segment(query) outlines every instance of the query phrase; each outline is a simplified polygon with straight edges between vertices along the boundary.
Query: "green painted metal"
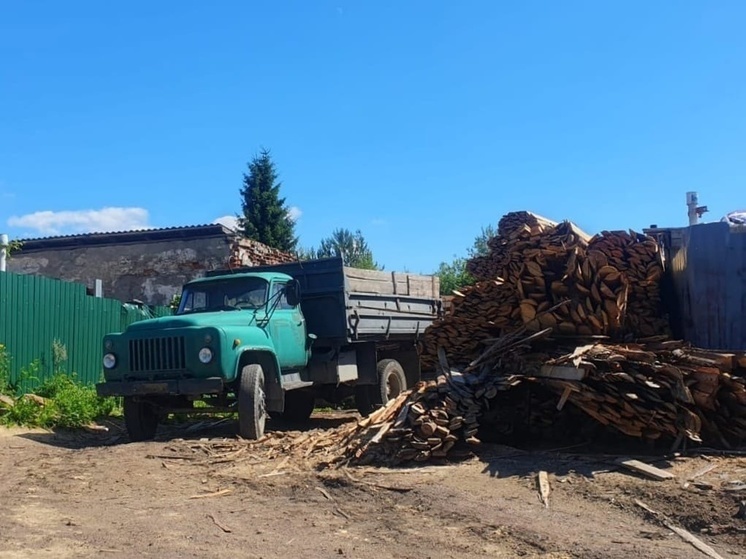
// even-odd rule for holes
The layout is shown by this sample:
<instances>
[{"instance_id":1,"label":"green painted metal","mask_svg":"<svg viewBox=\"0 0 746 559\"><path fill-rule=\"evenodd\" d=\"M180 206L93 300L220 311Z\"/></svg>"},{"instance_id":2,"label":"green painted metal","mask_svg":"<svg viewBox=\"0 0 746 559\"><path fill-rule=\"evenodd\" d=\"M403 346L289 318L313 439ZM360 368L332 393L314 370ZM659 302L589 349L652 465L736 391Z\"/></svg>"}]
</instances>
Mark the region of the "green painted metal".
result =
<instances>
[{"instance_id":1,"label":"green painted metal","mask_svg":"<svg viewBox=\"0 0 746 559\"><path fill-rule=\"evenodd\" d=\"M90 385L102 379L101 344L105 334L120 332L132 323L149 318L172 315L169 307L151 307L139 308L135 305L125 305L116 300L88 296L84 285L36 276L0 272L0 344L4 345L11 357L11 380L22 384L26 388L35 381L22 373L33 363L38 363L38 371L33 375L39 382L57 370L70 374L75 373L80 381ZM55 355L54 346L64 347L67 359L59 361L60 351Z\"/></svg>"}]
</instances>

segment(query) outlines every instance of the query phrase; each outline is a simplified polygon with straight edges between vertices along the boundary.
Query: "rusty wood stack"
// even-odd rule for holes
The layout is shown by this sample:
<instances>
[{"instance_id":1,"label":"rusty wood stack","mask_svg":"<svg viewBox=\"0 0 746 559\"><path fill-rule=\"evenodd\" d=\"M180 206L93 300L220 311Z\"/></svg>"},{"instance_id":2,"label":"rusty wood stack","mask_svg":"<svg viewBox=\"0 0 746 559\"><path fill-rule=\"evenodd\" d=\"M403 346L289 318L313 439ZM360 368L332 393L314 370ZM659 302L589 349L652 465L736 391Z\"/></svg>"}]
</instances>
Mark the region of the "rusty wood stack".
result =
<instances>
[{"instance_id":1,"label":"rusty wood stack","mask_svg":"<svg viewBox=\"0 0 746 559\"><path fill-rule=\"evenodd\" d=\"M733 355L696 351L678 340L644 345L610 345L600 344L584 346L569 354L545 363L542 369L550 374L554 367L575 366L588 374L582 381L535 377L531 379L550 388L597 421L630 436L650 440L685 436L691 440L726 447L746 441L746 380Z\"/></svg>"},{"instance_id":2,"label":"rusty wood stack","mask_svg":"<svg viewBox=\"0 0 746 559\"><path fill-rule=\"evenodd\" d=\"M607 267L615 269L625 278L629 286L625 318L625 330L639 337L650 337L668 333L668 324L663 312L661 301L660 284L663 274L663 268L658 245L654 239L634 232L608 232L604 231L589 241L588 254L596 269L609 271Z\"/></svg>"},{"instance_id":3,"label":"rusty wood stack","mask_svg":"<svg viewBox=\"0 0 746 559\"><path fill-rule=\"evenodd\" d=\"M530 349L532 338L516 334L497 340L463 371L450 370L441 351L438 380L424 382L360 422L303 442L308 454L315 453L327 464L356 463L396 464L458 458L468 454L478 441L478 428L501 430L500 424L480 424L499 400L496 396L508 397L517 386L541 386L547 389L537 393L537 398L543 398L551 405L543 407L548 429L563 406L574 406L585 414L585 419L637 439L674 441L684 439L727 448L746 442L746 371L734 356L699 351L673 341L648 344L589 344L552 359L537 361L535 347ZM541 340L550 332L546 330L533 335L539 346L551 344L551 340Z\"/></svg>"},{"instance_id":4,"label":"rusty wood stack","mask_svg":"<svg viewBox=\"0 0 746 559\"><path fill-rule=\"evenodd\" d=\"M489 242L490 254L468 262L468 269L478 280L476 284L454 293L452 312L428 328L421 347L424 365L433 368L438 347L444 347L450 360L463 365L478 355L480 344L485 339L494 338L523 326L532 332L550 328L560 337L585 337L604 336L612 340L631 340L668 334L668 323L662 311L660 285L663 270L659 248L653 239L633 232L604 232L592 238L567 221L558 224L527 212L516 212L505 215L499 222L498 235Z\"/></svg>"}]
</instances>

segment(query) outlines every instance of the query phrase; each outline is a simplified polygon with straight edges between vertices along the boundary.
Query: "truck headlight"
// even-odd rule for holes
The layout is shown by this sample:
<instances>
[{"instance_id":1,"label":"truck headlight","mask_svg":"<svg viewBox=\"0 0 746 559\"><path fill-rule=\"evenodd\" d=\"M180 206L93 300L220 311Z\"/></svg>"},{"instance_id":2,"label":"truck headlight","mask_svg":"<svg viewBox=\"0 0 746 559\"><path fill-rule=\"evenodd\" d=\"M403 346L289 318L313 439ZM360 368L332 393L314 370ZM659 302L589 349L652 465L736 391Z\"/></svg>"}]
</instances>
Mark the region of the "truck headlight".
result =
<instances>
[{"instance_id":1,"label":"truck headlight","mask_svg":"<svg viewBox=\"0 0 746 559\"><path fill-rule=\"evenodd\" d=\"M112 369L116 366L117 360L115 355L111 353L108 353L104 355L103 360L103 366L107 369Z\"/></svg>"},{"instance_id":2,"label":"truck headlight","mask_svg":"<svg viewBox=\"0 0 746 559\"><path fill-rule=\"evenodd\" d=\"M213 353L208 347L203 347L199 352L198 358L203 364L207 364L211 362L213 358Z\"/></svg>"}]
</instances>

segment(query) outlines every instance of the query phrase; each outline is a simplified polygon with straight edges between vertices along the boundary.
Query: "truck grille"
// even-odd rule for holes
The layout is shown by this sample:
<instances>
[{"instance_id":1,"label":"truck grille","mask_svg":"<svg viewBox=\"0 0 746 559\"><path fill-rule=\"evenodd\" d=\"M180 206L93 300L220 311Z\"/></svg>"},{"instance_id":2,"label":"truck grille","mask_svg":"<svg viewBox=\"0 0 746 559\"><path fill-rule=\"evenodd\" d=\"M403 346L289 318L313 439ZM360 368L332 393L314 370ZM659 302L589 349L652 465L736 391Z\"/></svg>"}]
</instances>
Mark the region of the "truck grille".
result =
<instances>
[{"instance_id":1,"label":"truck grille","mask_svg":"<svg viewBox=\"0 0 746 559\"><path fill-rule=\"evenodd\" d=\"M151 339L129 340L129 353L130 371L135 372L166 371L185 369L185 346L183 337L164 337Z\"/></svg>"}]
</instances>

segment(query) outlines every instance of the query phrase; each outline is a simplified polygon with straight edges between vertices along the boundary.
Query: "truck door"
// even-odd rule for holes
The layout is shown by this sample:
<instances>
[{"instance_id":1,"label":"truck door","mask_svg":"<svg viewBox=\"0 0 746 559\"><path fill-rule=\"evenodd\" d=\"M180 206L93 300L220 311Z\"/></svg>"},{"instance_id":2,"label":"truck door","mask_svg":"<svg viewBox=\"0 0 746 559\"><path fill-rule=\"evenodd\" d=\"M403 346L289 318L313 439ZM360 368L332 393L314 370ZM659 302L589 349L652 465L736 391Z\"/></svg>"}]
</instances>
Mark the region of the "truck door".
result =
<instances>
[{"instance_id":1,"label":"truck door","mask_svg":"<svg viewBox=\"0 0 746 559\"><path fill-rule=\"evenodd\" d=\"M277 353L279 362L282 369L297 369L307 366L307 332L305 319L299 305L293 306L289 305L284 294L279 294L285 287L287 282L275 281L272 286L270 303L272 307L277 297L280 297L270 320L270 330Z\"/></svg>"}]
</instances>

